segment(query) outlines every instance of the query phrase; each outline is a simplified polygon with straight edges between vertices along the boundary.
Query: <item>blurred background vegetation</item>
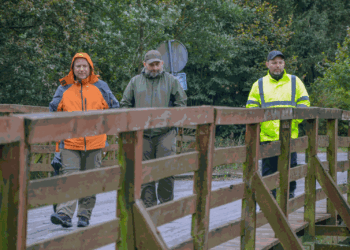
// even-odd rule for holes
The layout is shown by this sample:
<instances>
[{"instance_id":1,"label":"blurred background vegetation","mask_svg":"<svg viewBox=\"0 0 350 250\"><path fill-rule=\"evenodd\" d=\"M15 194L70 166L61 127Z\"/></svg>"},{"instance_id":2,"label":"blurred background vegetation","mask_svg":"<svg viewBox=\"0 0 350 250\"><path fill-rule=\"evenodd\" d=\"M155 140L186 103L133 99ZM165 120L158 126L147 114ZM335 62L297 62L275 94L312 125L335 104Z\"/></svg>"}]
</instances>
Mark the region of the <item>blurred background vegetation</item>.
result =
<instances>
[{"instance_id":1,"label":"blurred background vegetation","mask_svg":"<svg viewBox=\"0 0 350 250\"><path fill-rule=\"evenodd\" d=\"M72 56L79 51L89 53L101 78L108 83L116 97L120 100L124 89L131 78L141 71L143 54L148 50L155 49L163 41L171 39L180 40L186 47L189 54L189 61L183 71L187 74L188 90L188 106L207 105L241 107L245 105L250 88L255 81L266 74L265 60L268 52L274 49L282 50L286 57L286 69L288 73L296 75L303 80L310 94L312 106L350 109L350 65L349 51L350 35L350 1L346 0L151 0L79 0L4 0L0 6L0 103L47 106L58 86L58 80L68 74ZM231 136L240 137L245 126L227 127L217 127L217 134L223 137ZM342 132L347 131L348 124L341 124Z\"/></svg>"}]
</instances>

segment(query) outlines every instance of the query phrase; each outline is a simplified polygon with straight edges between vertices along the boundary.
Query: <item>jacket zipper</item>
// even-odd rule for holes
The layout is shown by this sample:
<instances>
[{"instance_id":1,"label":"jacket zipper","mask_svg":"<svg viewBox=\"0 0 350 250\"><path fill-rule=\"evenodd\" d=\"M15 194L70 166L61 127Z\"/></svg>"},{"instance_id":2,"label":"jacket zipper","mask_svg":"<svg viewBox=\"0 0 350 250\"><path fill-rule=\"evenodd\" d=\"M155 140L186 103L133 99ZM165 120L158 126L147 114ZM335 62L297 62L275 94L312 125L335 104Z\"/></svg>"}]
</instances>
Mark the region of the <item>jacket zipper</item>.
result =
<instances>
[{"instance_id":1,"label":"jacket zipper","mask_svg":"<svg viewBox=\"0 0 350 250\"><path fill-rule=\"evenodd\" d=\"M84 105L83 90L83 85L81 81L80 80L81 88L81 92L82 106L82 111L84 111ZM86 151L86 139L84 136L84 143L85 153ZM85 112L86 110L86 97L85 99Z\"/></svg>"}]
</instances>

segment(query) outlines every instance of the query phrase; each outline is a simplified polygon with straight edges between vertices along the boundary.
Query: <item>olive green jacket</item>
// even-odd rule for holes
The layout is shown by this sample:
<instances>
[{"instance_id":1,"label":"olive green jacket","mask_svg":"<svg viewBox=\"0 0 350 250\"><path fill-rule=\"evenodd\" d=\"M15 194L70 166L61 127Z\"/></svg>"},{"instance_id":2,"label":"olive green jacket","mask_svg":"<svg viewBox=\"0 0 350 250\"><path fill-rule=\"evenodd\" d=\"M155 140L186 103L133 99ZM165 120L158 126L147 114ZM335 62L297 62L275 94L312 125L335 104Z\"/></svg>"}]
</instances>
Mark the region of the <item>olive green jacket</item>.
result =
<instances>
[{"instance_id":1,"label":"olive green jacket","mask_svg":"<svg viewBox=\"0 0 350 250\"><path fill-rule=\"evenodd\" d=\"M170 107L185 107L187 102L187 96L185 92L182 88L178 80L172 75L166 72L164 72L155 78L150 78L145 76L144 69L140 75L133 77L126 88L123 94L123 97L120 103L122 108L136 108L159 107L163 108ZM155 129L144 130L144 135L150 137L156 136L167 132L172 128L157 128Z\"/></svg>"}]
</instances>

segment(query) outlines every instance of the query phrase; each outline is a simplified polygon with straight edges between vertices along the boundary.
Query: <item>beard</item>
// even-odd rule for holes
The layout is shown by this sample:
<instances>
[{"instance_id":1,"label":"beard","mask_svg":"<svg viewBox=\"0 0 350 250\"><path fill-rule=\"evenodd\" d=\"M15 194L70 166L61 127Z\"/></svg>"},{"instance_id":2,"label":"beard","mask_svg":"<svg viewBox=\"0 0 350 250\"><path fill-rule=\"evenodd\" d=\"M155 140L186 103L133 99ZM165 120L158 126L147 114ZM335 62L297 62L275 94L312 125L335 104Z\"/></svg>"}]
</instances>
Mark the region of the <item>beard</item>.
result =
<instances>
[{"instance_id":1,"label":"beard","mask_svg":"<svg viewBox=\"0 0 350 250\"><path fill-rule=\"evenodd\" d=\"M151 78L155 78L161 74L163 73L163 67L159 68L161 69L155 71L151 71L146 68L145 69L145 73L147 77Z\"/></svg>"},{"instance_id":2,"label":"beard","mask_svg":"<svg viewBox=\"0 0 350 250\"><path fill-rule=\"evenodd\" d=\"M283 78L284 72L283 70L280 74L274 74L270 71L269 71L272 78L273 78L278 81L279 80Z\"/></svg>"}]
</instances>

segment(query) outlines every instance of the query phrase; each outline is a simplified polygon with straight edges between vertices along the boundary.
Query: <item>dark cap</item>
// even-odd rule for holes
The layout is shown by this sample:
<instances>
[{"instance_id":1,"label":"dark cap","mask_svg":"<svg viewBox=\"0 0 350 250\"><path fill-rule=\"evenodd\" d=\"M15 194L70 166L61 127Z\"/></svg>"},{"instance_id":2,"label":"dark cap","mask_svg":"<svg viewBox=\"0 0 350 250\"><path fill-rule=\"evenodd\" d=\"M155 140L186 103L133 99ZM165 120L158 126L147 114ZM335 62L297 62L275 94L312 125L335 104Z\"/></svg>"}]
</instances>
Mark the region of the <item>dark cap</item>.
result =
<instances>
[{"instance_id":1,"label":"dark cap","mask_svg":"<svg viewBox=\"0 0 350 250\"><path fill-rule=\"evenodd\" d=\"M144 62L149 63L155 62L156 61L160 61L158 62L162 61L161 55L159 51L155 50L151 50L146 53L144 58Z\"/></svg>"},{"instance_id":2,"label":"dark cap","mask_svg":"<svg viewBox=\"0 0 350 250\"><path fill-rule=\"evenodd\" d=\"M275 50L274 50L270 52L267 57L267 61L272 60L277 56L281 56L284 60L284 54L283 56L282 52Z\"/></svg>"}]
</instances>

